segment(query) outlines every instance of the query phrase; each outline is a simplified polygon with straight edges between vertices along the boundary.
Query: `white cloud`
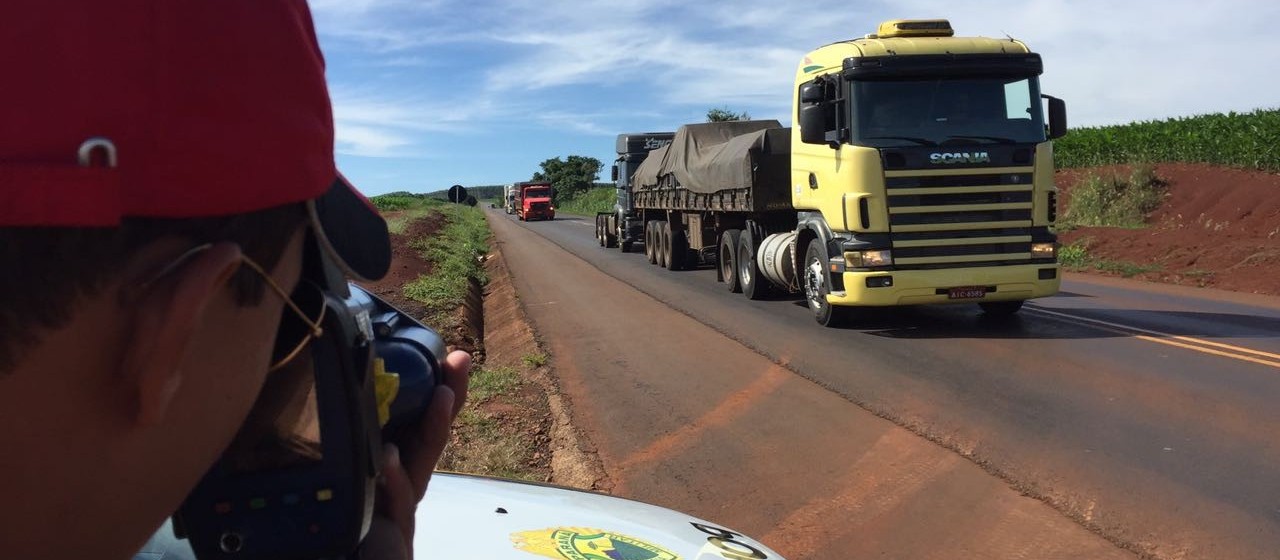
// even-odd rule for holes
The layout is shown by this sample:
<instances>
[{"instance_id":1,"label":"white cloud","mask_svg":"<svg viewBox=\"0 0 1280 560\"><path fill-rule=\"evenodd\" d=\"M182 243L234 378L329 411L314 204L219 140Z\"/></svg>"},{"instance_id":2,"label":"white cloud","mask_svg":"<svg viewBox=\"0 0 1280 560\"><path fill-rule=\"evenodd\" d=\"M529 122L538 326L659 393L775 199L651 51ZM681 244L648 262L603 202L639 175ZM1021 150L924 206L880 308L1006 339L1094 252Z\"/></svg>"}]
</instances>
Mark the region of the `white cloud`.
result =
<instances>
[{"instance_id":1,"label":"white cloud","mask_svg":"<svg viewBox=\"0 0 1280 560\"><path fill-rule=\"evenodd\" d=\"M369 157L389 157L405 155L402 151L413 142L407 137L384 128L371 127L345 122L338 122L337 127L336 149L338 154Z\"/></svg>"},{"instance_id":2,"label":"white cloud","mask_svg":"<svg viewBox=\"0 0 1280 560\"><path fill-rule=\"evenodd\" d=\"M442 133L459 134L468 131L468 124L485 118L493 112L488 100L478 98L454 101L434 100L387 94L368 89L336 86L331 89L336 129L338 151L344 154L377 157L401 157L414 155L407 148L416 144L422 135L428 133Z\"/></svg>"},{"instance_id":3,"label":"white cloud","mask_svg":"<svg viewBox=\"0 0 1280 560\"><path fill-rule=\"evenodd\" d=\"M465 23L461 11L452 8L447 0L319 0L310 3L318 31L325 37L322 43L326 50L349 47L365 56L392 56L405 51L426 46L464 41L476 36Z\"/></svg>"},{"instance_id":4,"label":"white cloud","mask_svg":"<svg viewBox=\"0 0 1280 560\"><path fill-rule=\"evenodd\" d=\"M957 11L955 4L928 0L908 0L854 8L845 2L812 2L802 7L770 0L753 2L673 4L662 2L618 6L566 1L540 3L528 9L513 8L488 34L493 41L520 46L521 54L488 70L488 85L495 90L521 89L534 92L556 86L629 83L651 91L654 101L674 105L743 105L747 107L786 107L795 64L806 51L819 45L872 32L880 19L949 16L960 35L1012 36L1025 39L1046 60L1045 89L1070 100L1073 123L1090 124L1232 109L1246 109L1270 103L1280 83L1273 74L1262 71L1280 57L1280 44L1270 26L1280 14L1280 3L1256 0L1140 2L1097 0L970 1Z\"/></svg>"}]
</instances>

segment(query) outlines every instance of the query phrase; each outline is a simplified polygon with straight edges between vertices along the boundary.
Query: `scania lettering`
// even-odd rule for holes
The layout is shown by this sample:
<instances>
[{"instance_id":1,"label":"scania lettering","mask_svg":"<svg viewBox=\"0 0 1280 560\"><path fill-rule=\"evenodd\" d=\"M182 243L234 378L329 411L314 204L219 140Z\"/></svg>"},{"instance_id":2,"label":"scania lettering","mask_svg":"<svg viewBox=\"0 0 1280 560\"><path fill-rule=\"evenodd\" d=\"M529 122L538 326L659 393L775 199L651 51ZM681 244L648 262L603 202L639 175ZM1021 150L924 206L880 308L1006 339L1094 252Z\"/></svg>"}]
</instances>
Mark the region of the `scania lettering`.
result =
<instances>
[{"instance_id":1,"label":"scania lettering","mask_svg":"<svg viewBox=\"0 0 1280 560\"><path fill-rule=\"evenodd\" d=\"M713 263L727 288L756 300L773 291L802 293L817 322L830 326L844 322L855 307L977 302L986 314L1003 315L1018 311L1025 300L1052 295L1059 290L1052 141L1066 133L1065 102L1040 92L1041 57L1016 38L956 37L947 20L895 20L882 23L876 33L827 45L809 52L797 67L792 96L792 127L784 128L777 120L684 124L661 146L655 134L624 134L617 137L617 202L614 212L598 215L596 233L600 245L628 250L643 242L647 260L673 270Z\"/></svg>"},{"instance_id":2,"label":"scania lettering","mask_svg":"<svg viewBox=\"0 0 1280 560\"><path fill-rule=\"evenodd\" d=\"M986 152L977 152L975 153L936 153L930 154L930 159L931 163L938 164L970 163L991 163L990 155Z\"/></svg>"}]
</instances>

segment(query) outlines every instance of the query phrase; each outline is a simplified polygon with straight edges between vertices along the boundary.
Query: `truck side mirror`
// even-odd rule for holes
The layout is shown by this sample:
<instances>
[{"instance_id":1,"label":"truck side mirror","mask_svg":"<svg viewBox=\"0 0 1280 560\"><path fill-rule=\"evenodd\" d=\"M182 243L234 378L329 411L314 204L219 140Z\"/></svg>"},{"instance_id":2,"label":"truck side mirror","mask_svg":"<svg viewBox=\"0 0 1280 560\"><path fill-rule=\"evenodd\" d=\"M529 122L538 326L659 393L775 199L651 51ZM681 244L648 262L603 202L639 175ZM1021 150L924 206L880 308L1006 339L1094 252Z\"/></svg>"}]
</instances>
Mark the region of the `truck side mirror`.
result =
<instances>
[{"instance_id":1,"label":"truck side mirror","mask_svg":"<svg viewBox=\"0 0 1280 560\"><path fill-rule=\"evenodd\" d=\"M826 127L831 106L825 103L817 103L815 104L803 104L799 110L799 122L802 142L808 144L828 144L826 137Z\"/></svg>"},{"instance_id":2,"label":"truck side mirror","mask_svg":"<svg viewBox=\"0 0 1280 560\"><path fill-rule=\"evenodd\" d=\"M1048 134L1048 139L1056 139L1064 136L1067 132L1067 120L1065 103L1062 99L1046 95L1042 95L1048 102L1049 129Z\"/></svg>"},{"instance_id":3,"label":"truck side mirror","mask_svg":"<svg viewBox=\"0 0 1280 560\"><path fill-rule=\"evenodd\" d=\"M617 182L619 177L619 168L615 163L612 167L611 181Z\"/></svg>"},{"instance_id":4,"label":"truck side mirror","mask_svg":"<svg viewBox=\"0 0 1280 560\"><path fill-rule=\"evenodd\" d=\"M800 87L799 100L801 104L822 103L825 99L825 88L823 83L816 80L805 84Z\"/></svg>"}]
</instances>

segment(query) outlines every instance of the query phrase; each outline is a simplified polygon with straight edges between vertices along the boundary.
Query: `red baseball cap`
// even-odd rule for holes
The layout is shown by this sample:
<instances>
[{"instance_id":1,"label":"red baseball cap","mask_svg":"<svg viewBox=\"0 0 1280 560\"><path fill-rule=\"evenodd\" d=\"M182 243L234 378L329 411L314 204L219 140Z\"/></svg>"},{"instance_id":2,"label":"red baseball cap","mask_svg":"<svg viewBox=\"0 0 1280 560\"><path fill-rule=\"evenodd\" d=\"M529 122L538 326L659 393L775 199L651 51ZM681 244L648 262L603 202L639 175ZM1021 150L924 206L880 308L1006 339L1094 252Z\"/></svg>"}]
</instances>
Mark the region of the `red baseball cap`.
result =
<instances>
[{"instance_id":1,"label":"red baseball cap","mask_svg":"<svg viewBox=\"0 0 1280 560\"><path fill-rule=\"evenodd\" d=\"M5 69L5 86L0 88L0 227L112 227L131 217L190 218L240 214L307 200L316 235L349 275L365 280L383 277L390 264L390 246L385 223L370 203L335 171L333 116L324 75L324 65L307 4L301 0L16 0L0 4L0 19L6 22L0 37L0 66Z\"/></svg>"}]
</instances>

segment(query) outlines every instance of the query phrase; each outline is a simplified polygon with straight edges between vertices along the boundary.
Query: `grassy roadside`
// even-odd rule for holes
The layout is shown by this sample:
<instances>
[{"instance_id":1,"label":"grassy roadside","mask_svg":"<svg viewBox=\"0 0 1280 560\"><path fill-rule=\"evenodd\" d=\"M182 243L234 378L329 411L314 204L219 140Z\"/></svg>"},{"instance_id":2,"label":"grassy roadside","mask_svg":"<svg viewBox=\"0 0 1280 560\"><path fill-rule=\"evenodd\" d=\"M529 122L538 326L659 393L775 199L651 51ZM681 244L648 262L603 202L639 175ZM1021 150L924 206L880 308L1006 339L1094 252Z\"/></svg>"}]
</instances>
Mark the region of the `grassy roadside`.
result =
<instances>
[{"instance_id":1,"label":"grassy roadside","mask_svg":"<svg viewBox=\"0 0 1280 560\"><path fill-rule=\"evenodd\" d=\"M1062 231L1081 227L1110 227L1141 228L1146 226L1146 217L1160 206L1167 194L1167 183L1158 177L1152 165L1135 165L1130 171L1128 177L1117 174L1103 175L1089 174L1069 190L1070 198L1063 217L1058 226Z\"/></svg>"},{"instance_id":2,"label":"grassy roadside","mask_svg":"<svg viewBox=\"0 0 1280 560\"><path fill-rule=\"evenodd\" d=\"M1135 165L1126 177L1118 174L1085 176L1070 191L1070 201L1059 227L1060 232L1082 227L1103 227L1140 228L1146 227L1145 218L1162 204L1167 191L1167 184L1156 175L1151 165ZM1146 265L1097 257L1088 252L1094 239L1086 236L1060 248L1059 260L1063 267L1074 272L1101 272L1129 278L1147 273L1163 271L1159 265Z\"/></svg>"},{"instance_id":3,"label":"grassy roadside","mask_svg":"<svg viewBox=\"0 0 1280 560\"><path fill-rule=\"evenodd\" d=\"M442 203L428 205L425 211L443 215L446 225L435 235L428 238L410 240L408 245L434 266L432 274L422 276L404 286L404 295L425 305L429 311L428 315L436 325L452 327L445 322L465 302L471 282L475 281L482 285L488 280L480 258L488 252L488 239L490 233L481 209L458 204Z\"/></svg>"},{"instance_id":4,"label":"grassy roadside","mask_svg":"<svg viewBox=\"0 0 1280 560\"><path fill-rule=\"evenodd\" d=\"M1155 264L1144 265L1131 262L1105 259L1089 255L1090 238L1086 237L1060 248L1059 259L1061 265L1068 270L1074 272L1082 272L1095 271L1107 273L1129 278L1143 274L1163 271L1162 266Z\"/></svg>"},{"instance_id":5,"label":"grassy roadside","mask_svg":"<svg viewBox=\"0 0 1280 560\"><path fill-rule=\"evenodd\" d=\"M431 265L432 272L402 286L403 296L425 306L425 322L452 343L466 320L466 313L461 311L475 283L482 286L488 281L481 259L489 250L490 231L480 208L448 203L435 199L395 193L370 199L386 215L389 228L395 236L403 236L410 222L437 214L443 216L445 225L431 237L403 240ZM514 368L494 367L478 362L472 366L468 401L455 422L450 444L439 464L439 469L537 481L541 479L528 465L535 451L529 441L501 421L500 411L513 406L527 382Z\"/></svg>"}]
</instances>

